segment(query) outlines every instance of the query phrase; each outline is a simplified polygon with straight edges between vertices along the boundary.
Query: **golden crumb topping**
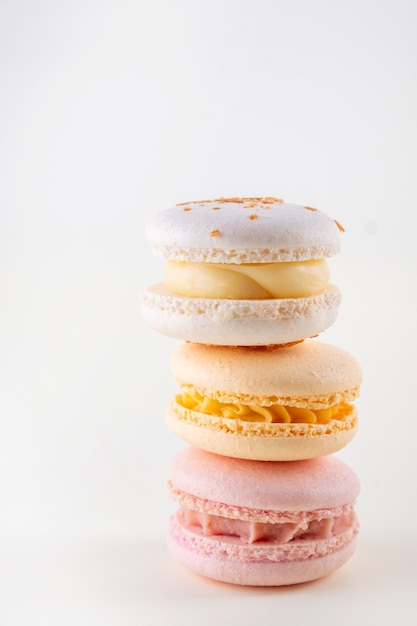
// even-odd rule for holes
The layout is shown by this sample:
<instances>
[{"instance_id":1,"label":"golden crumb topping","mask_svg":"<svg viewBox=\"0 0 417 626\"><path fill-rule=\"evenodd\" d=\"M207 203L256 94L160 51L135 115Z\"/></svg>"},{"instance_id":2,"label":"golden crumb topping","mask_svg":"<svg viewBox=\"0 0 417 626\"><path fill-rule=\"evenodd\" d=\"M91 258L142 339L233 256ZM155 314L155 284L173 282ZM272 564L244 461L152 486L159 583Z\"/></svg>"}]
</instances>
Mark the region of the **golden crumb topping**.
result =
<instances>
[{"instance_id":1,"label":"golden crumb topping","mask_svg":"<svg viewBox=\"0 0 417 626\"><path fill-rule=\"evenodd\" d=\"M263 208L270 208L269 204L270 205L276 203L284 203L283 199L272 197L255 197L251 198L247 197L236 197L226 198L222 197L217 199L211 200L201 200L192 202L178 203L177 206L188 206L189 204L202 205L211 203L222 204L232 203L241 204L245 205L245 208L252 208L256 207ZM218 210L222 207L214 207L215 210Z\"/></svg>"}]
</instances>

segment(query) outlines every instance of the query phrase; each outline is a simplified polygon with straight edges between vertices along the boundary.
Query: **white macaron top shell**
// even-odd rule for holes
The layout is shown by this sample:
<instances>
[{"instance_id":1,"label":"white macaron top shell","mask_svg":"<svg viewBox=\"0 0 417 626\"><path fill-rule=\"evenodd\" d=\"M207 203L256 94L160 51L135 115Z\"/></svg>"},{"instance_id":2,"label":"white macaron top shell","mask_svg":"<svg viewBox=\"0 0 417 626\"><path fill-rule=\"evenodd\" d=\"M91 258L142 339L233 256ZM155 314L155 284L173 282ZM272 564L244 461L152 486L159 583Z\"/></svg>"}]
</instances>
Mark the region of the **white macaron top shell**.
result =
<instances>
[{"instance_id":1,"label":"white macaron top shell","mask_svg":"<svg viewBox=\"0 0 417 626\"><path fill-rule=\"evenodd\" d=\"M155 214L148 223L145 233L155 255L176 261L226 263L266 263L296 261L325 258L340 252L340 239L341 227L335 220L319 210L294 204L289 204L275 198L221 198L213 201L204 201L181 204Z\"/></svg>"}]
</instances>

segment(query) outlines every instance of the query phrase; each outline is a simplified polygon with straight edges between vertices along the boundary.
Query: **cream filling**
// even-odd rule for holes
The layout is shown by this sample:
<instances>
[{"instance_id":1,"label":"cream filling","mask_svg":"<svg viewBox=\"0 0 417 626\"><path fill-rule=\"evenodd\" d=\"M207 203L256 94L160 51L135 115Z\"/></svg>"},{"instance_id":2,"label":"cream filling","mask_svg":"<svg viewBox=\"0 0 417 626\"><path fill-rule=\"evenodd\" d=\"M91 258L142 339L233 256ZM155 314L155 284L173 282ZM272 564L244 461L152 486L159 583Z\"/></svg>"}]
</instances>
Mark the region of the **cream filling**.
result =
<instances>
[{"instance_id":1,"label":"cream filling","mask_svg":"<svg viewBox=\"0 0 417 626\"><path fill-rule=\"evenodd\" d=\"M239 419L251 422L276 423L301 423L326 424L335 419L342 420L351 412L352 408L350 404L344 402L325 408L312 410L304 407L287 406L276 404L268 406L223 403L215 399L195 393L188 393L184 392L175 397L176 402L184 408L206 414L234 419Z\"/></svg>"},{"instance_id":2,"label":"cream filling","mask_svg":"<svg viewBox=\"0 0 417 626\"><path fill-rule=\"evenodd\" d=\"M227 518L190 509L182 506L177 513L177 519L183 527L194 533L205 536L219 536L225 538L235 538L242 543L249 544L257 542L280 543L288 543L294 541L317 541L329 539L333 536L343 534L351 528L356 518L352 505L345 505L341 511L335 511L335 515L318 516L317 518L308 520L301 517L299 521L280 523L266 523Z\"/></svg>"},{"instance_id":3,"label":"cream filling","mask_svg":"<svg viewBox=\"0 0 417 626\"><path fill-rule=\"evenodd\" d=\"M167 288L173 293L181 296L223 299L258 299L281 298L295 298L312 296L320 293L329 285L330 273L326 259L304 261L258 264L237 264L193 263L170 261L166 262L164 281Z\"/></svg>"}]
</instances>

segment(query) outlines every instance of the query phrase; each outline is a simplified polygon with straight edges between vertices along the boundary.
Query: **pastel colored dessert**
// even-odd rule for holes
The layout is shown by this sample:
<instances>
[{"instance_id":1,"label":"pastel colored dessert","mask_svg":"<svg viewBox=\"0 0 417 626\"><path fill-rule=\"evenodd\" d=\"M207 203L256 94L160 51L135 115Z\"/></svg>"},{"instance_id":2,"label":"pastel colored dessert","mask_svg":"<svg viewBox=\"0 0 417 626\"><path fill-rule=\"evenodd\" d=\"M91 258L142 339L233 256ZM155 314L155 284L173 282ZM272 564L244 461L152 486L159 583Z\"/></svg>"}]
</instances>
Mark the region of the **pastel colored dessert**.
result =
<instances>
[{"instance_id":1,"label":"pastel colored dessert","mask_svg":"<svg viewBox=\"0 0 417 626\"><path fill-rule=\"evenodd\" d=\"M221 198L216 200L185 203L157 213L147 224L146 235L155 254L166 259L164 282L145 289L142 295L142 312L145 319L154 329L168 336L192 342L222 345L264 345L289 343L317 335L331 326L337 317L341 296L337 287L331 284L327 258L339 252L341 227L336 221L317 209L288 203L276 198Z\"/></svg>"},{"instance_id":2,"label":"pastel colored dessert","mask_svg":"<svg viewBox=\"0 0 417 626\"><path fill-rule=\"evenodd\" d=\"M310 581L327 575L344 564L354 552L358 530L358 522L354 506L360 487L355 473L335 455L310 460L290 462L266 462L231 459L190 447L181 451L172 464L169 485L170 494L179 506L171 520L168 542L172 554L183 564L198 574L220 581L242 585L273 586L287 585Z\"/></svg>"},{"instance_id":3,"label":"pastel colored dessert","mask_svg":"<svg viewBox=\"0 0 417 626\"><path fill-rule=\"evenodd\" d=\"M353 402L359 395L362 373L360 365L351 355L337 347L310 339L291 346L247 347L221 346L187 343L181 344L171 355L171 369L181 391L171 400L167 414L167 424L179 438L192 445L218 454L245 459L284 461L304 459L330 454L339 450L353 438L357 428L357 410Z\"/></svg>"}]
</instances>

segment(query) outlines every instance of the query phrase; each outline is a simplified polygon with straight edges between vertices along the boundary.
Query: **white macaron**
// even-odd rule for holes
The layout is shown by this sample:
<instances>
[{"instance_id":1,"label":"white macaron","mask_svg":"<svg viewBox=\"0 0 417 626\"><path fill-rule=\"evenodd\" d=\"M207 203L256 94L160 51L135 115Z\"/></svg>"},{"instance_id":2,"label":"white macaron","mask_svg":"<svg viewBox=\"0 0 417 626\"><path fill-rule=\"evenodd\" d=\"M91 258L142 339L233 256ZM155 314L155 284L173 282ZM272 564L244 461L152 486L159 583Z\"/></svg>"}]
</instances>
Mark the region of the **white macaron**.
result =
<instances>
[{"instance_id":1,"label":"white macaron","mask_svg":"<svg viewBox=\"0 0 417 626\"><path fill-rule=\"evenodd\" d=\"M341 298L338 288L330 283L330 274L326 259L340 251L341 225L320 210L268 198L224 198L180 204L158 213L148 222L145 233L154 253L167 260L164 282L145 289L142 295L142 312L145 319L156 331L178 339L204 344L250 346L293 343L317 335L325 330L335 321Z\"/></svg>"}]
</instances>

